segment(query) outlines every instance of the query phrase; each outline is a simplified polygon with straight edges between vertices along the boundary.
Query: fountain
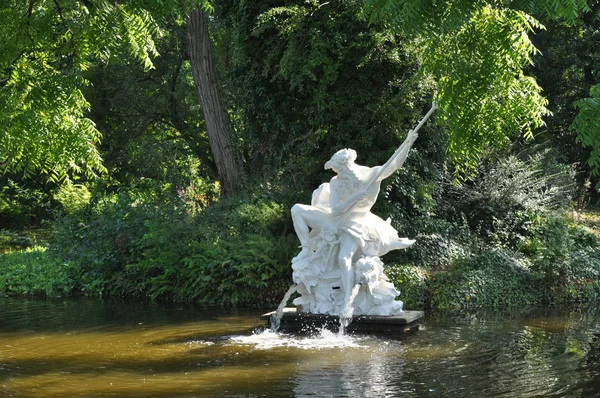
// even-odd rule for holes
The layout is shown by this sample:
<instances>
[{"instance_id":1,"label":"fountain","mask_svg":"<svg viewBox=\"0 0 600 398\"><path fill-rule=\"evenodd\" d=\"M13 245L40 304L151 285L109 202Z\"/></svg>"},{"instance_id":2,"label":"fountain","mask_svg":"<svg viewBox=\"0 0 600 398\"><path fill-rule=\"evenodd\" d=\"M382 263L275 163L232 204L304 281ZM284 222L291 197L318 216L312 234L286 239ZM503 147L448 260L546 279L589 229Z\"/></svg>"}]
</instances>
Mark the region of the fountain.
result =
<instances>
[{"instance_id":1,"label":"fountain","mask_svg":"<svg viewBox=\"0 0 600 398\"><path fill-rule=\"evenodd\" d=\"M271 330L276 331L280 329L295 331L304 329L308 326L337 328L342 333L350 327L358 331L394 331L407 332L417 330L423 311L403 311L403 302L395 299L400 295L398 291L385 275L380 257L392 250L409 248L415 241L407 238L401 238L392 226L390 219L384 220L370 212L377 199L382 181L403 165L413 144L418 136L417 132L437 108L435 104L414 129L410 130L404 142L383 166L367 167L355 163L356 153L353 149L343 149L335 153L325 165L325 169L331 169L337 174L327 183L323 183L313 193L310 205L296 204L291 210L295 230L301 244L301 251L292 261L293 285L285 296L277 311L263 315L271 324ZM284 308L294 291L300 295L292 301L296 308Z\"/></svg>"}]
</instances>

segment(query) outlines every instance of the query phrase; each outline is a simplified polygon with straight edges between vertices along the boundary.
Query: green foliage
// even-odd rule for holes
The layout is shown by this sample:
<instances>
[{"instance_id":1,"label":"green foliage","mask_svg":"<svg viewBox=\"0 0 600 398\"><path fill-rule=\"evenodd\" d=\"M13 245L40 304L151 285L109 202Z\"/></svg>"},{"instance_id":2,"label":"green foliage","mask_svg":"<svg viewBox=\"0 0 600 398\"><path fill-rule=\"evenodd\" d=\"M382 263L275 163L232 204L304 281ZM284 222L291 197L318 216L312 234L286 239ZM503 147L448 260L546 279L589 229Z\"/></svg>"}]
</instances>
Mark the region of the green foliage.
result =
<instances>
[{"instance_id":1,"label":"green foliage","mask_svg":"<svg viewBox=\"0 0 600 398\"><path fill-rule=\"evenodd\" d=\"M585 202L593 192L593 186L598 180L597 176L592 175L593 168L587 162L594 147L575 144L578 134L573 123L577 116L578 110L572 105L581 99L589 97L590 89L598 83L597 77L600 70L600 60L596 50L600 45L600 2L590 2L591 12L579 16L574 24L567 25L560 21L541 19L548 29L536 33L532 39L540 52L534 56L534 63L529 69L539 83L549 101L549 109L552 113L551 117L546 118L546 125L536 132L536 142L544 142L547 146L559 149L560 162L574 165L577 171L578 193L578 205L581 209Z\"/></svg>"},{"instance_id":2,"label":"green foliage","mask_svg":"<svg viewBox=\"0 0 600 398\"><path fill-rule=\"evenodd\" d=\"M140 242L143 258L127 266L127 272L142 275L144 292L153 298L170 299L200 302L208 304L242 304L246 305L273 304L283 295L291 278L290 260L297 244L294 238L273 235L280 230L283 215L281 206L271 201L257 198L256 202L224 201L208 208L192 219L180 220L176 231L172 230L173 217L161 219L146 224L147 231Z\"/></svg>"},{"instance_id":3,"label":"green foliage","mask_svg":"<svg viewBox=\"0 0 600 398\"><path fill-rule=\"evenodd\" d=\"M177 300L194 301L210 304L231 305L275 305L289 286L291 278L291 270L289 266L290 248L294 247L289 240L268 238L258 235L248 235L241 237L233 237L215 242L199 242L192 247L193 252L182 260L185 267L176 278L165 273L149 281L151 285L149 293L152 298L164 295L171 296ZM171 280L165 280L169 275Z\"/></svg>"},{"instance_id":4,"label":"green foliage","mask_svg":"<svg viewBox=\"0 0 600 398\"><path fill-rule=\"evenodd\" d=\"M373 19L384 19L411 32L420 32L428 27L439 30L456 28L460 26L481 8L491 5L503 6L530 14L541 15L571 23L575 22L577 17L590 10L587 0L518 0L503 3L475 0L444 1L428 0L413 1L409 0L365 0L365 12Z\"/></svg>"},{"instance_id":5,"label":"green foliage","mask_svg":"<svg viewBox=\"0 0 600 398\"><path fill-rule=\"evenodd\" d=\"M147 217L157 217L160 211L157 207L127 195L123 195L105 198L69 215L65 216L56 223L53 235L51 248L54 255L67 260L76 265L78 274L78 280L82 281L81 291L86 294L103 294L105 289L111 282L113 275L123 270L126 264L140 256L137 244L144 234L143 227Z\"/></svg>"},{"instance_id":6,"label":"green foliage","mask_svg":"<svg viewBox=\"0 0 600 398\"><path fill-rule=\"evenodd\" d=\"M577 102L580 117L573 123L582 144L595 150L597 45L597 21L579 14L587 9L584 0L487 2L483 1L381 0L256 2L192 0L169 5L161 1L36 1L20 4L11 0L0 12L0 118L0 168L14 172L0 179L0 220L17 226L64 212L56 227L50 256L36 248L27 259L15 256L26 268L11 265L3 275L15 293L121 295L228 305L273 305L279 301L291 281L289 260L297 251L288 210L294 202L306 203L312 189L332 176L321 167L336 149L351 146L359 152L359 164L382 164L437 95L440 107L437 126L425 125L404 168L386 181L374 212L391 219L400 234L418 240L409 250L390 253L384 261L399 264L385 270L401 291L407 307L455 308L585 300L598 296L598 245L596 237L558 218L549 217L549 210L566 206L572 194L572 164L588 158L567 128L576 117L570 105L594 87L589 97ZM211 30L241 154L250 179L247 193L217 203L219 187L191 75L183 10L196 7L211 11ZM536 133L552 152L522 143L508 147L518 132L529 138L547 111L540 87L523 70L540 57L529 38L534 29L540 33L538 43L561 67L529 68L552 94L549 108L561 116ZM74 173L96 175L107 168L102 180L64 178ZM450 183L454 169L467 178ZM550 26L547 34L531 14ZM68 184L40 184L48 178ZM7 244L18 238L4 234ZM546 45L557 36L560 44ZM447 150L455 168L448 166ZM158 50L162 56L149 63ZM541 154L527 156L523 149ZM562 27L563 20L577 24Z\"/></svg>"},{"instance_id":7,"label":"green foliage","mask_svg":"<svg viewBox=\"0 0 600 398\"><path fill-rule=\"evenodd\" d=\"M18 183L11 179L2 179L2 185L0 189L0 220L3 226L12 226L17 228L21 228L27 226L43 217L47 217L50 215L52 206L52 199L48 192L45 192L35 187L29 187Z\"/></svg>"},{"instance_id":8,"label":"green foliage","mask_svg":"<svg viewBox=\"0 0 600 398\"><path fill-rule=\"evenodd\" d=\"M455 224L443 219L428 216L410 218L410 223L402 227L398 227L402 236L406 236L416 240L415 244L405 251L392 252L384 257L387 263L413 264L422 267L427 270L434 269L444 269L455 260L469 255L472 249L478 242L478 237L470 231L465 224Z\"/></svg>"},{"instance_id":9,"label":"green foliage","mask_svg":"<svg viewBox=\"0 0 600 398\"><path fill-rule=\"evenodd\" d=\"M587 162L593 169L594 174L598 175L600 171L600 83L590 88L590 97L578 100L574 104L578 111L577 117L573 120L572 128L577 131L577 142L586 147L590 147L591 151L590 156Z\"/></svg>"},{"instance_id":10,"label":"green foliage","mask_svg":"<svg viewBox=\"0 0 600 398\"><path fill-rule=\"evenodd\" d=\"M21 2L10 0L0 11L0 41L3 47L0 57L0 119L4 121L0 131L0 163L4 172L9 171L31 176L38 171L47 174L51 181L61 180L69 172L94 175L105 170L96 146L100 139L100 133L86 114L90 106L81 91L88 84L83 73L95 62L107 63L126 51L149 69L152 65L149 57L157 54L151 37L159 32L149 13L143 9L99 0L84 2L69 0L61 1Z\"/></svg>"},{"instance_id":11,"label":"green foliage","mask_svg":"<svg viewBox=\"0 0 600 398\"><path fill-rule=\"evenodd\" d=\"M422 72L434 75L438 90L436 96L440 106L439 117L449 128L448 152L454 162L459 175L467 175L476 167L480 155L490 148L505 148L515 133L519 132L530 139L535 128L542 126L542 117L548 115L547 102L541 95L541 90L534 79L525 75L522 69L531 63L536 50L529 38L531 31L543 28L531 15L540 13L572 22L582 13L589 10L586 0L545 2L541 1L519 1L507 3L468 0L454 1L421 0L417 1L397 0L366 0L364 7L365 14L375 21L387 21L398 31L412 35L422 50L423 65Z\"/></svg>"},{"instance_id":12,"label":"green foliage","mask_svg":"<svg viewBox=\"0 0 600 398\"><path fill-rule=\"evenodd\" d=\"M599 240L583 228L569 223L562 217L541 218L528 230L528 235L517 252L505 248L495 249L489 246L480 246L467 255L457 259L450 264L448 270L432 272L426 282L430 306L435 308L450 309L481 307L506 307L532 304L568 302L593 300L600 295L599 277L600 273Z\"/></svg>"},{"instance_id":13,"label":"green foliage","mask_svg":"<svg viewBox=\"0 0 600 398\"><path fill-rule=\"evenodd\" d=\"M31 55L33 61L22 59L15 65L10 79L6 85L0 89L1 104L0 117L6 122L0 131L0 158L4 167L2 171L20 173L29 178L37 171L43 171L53 182L63 178L67 170L93 175L95 171L103 171L100 156L95 146L99 142L100 136L92 121L84 117L85 112L89 110L88 105L81 92L82 81L78 83L51 67L43 54Z\"/></svg>"},{"instance_id":14,"label":"green foliage","mask_svg":"<svg viewBox=\"0 0 600 398\"><path fill-rule=\"evenodd\" d=\"M448 219L456 221L465 220L473 230L479 230L483 237L499 245L515 247L523 238L536 215L568 206L574 191L574 180L573 171L569 166L557 164L549 152L539 152L523 159L511 154L495 163L482 163L478 168L478 174L469 180L458 184L447 184L440 206Z\"/></svg>"},{"instance_id":15,"label":"green foliage","mask_svg":"<svg viewBox=\"0 0 600 398\"><path fill-rule=\"evenodd\" d=\"M504 148L510 143L512 134L520 132L527 138L533 138L533 130L543 124L542 117L548 114L546 108L547 100L542 97L540 88L533 78L524 75L521 68L530 63L535 50L527 34L540 25L530 17L518 11L482 7L460 29L426 40L424 68L435 76L438 84L437 96L440 108L439 117L447 124L449 131L448 153L452 158L459 174L466 174L476 167L480 155L489 148Z\"/></svg>"},{"instance_id":16,"label":"green foliage","mask_svg":"<svg viewBox=\"0 0 600 398\"><path fill-rule=\"evenodd\" d=\"M600 253L597 243L595 248L588 247L572 251L570 261L569 276L554 288L551 300L555 302L584 302L596 300L600 297Z\"/></svg>"},{"instance_id":17,"label":"green foliage","mask_svg":"<svg viewBox=\"0 0 600 398\"><path fill-rule=\"evenodd\" d=\"M74 290L75 282L73 275L73 267L70 263L50 257L47 252L47 248L39 246L34 246L23 251L0 254L0 292L9 295L24 295L61 296L70 294Z\"/></svg>"},{"instance_id":18,"label":"green foliage","mask_svg":"<svg viewBox=\"0 0 600 398\"><path fill-rule=\"evenodd\" d=\"M511 307L533 304L573 302L595 300L600 295L600 242L595 235L582 226L571 223L558 213L545 212L543 216L525 212L507 213L507 220L496 219L491 229L470 230L465 221L460 228L456 226L457 221L451 222L430 217L413 218L411 228L421 232L417 235L410 235L418 240L410 249L399 254L386 255L386 262L415 265L396 265L385 271L401 290L400 298L409 303L406 308L427 306L444 309Z\"/></svg>"},{"instance_id":19,"label":"green foliage","mask_svg":"<svg viewBox=\"0 0 600 398\"><path fill-rule=\"evenodd\" d=\"M404 309L424 309L428 299L427 281L431 274L421 267L410 265L392 265L385 268L385 274L394 285L400 292L400 297L404 304Z\"/></svg>"},{"instance_id":20,"label":"green foliage","mask_svg":"<svg viewBox=\"0 0 600 398\"><path fill-rule=\"evenodd\" d=\"M490 250L458 261L453 264L451 270L432 274L429 286L431 306L442 309L452 309L486 307L491 308L518 306L541 303L541 296L538 289L537 279L529 272L530 264L527 259L501 250Z\"/></svg>"},{"instance_id":21,"label":"green foliage","mask_svg":"<svg viewBox=\"0 0 600 398\"><path fill-rule=\"evenodd\" d=\"M169 16L163 23L166 31L155 44L162 55L154 61L154 69L145 72L137 63L103 65L89 69L88 77L93 86L85 93L91 104L90 117L97 123L98 129L103 132L102 155L109 174L103 178L107 185L164 190L172 194L181 189L188 189L192 180L194 185L202 184L198 178L205 180L216 177L216 170L211 155L203 119L199 116L201 112L193 82L190 63L186 59L187 36L184 21Z\"/></svg>"},{"instance_id":22,"label":"green foliage","mask_svg":"<svg viewBox=\"0 0 600 398\"><path fill-rule=\"evenodd\" d=\"M153 197L122 195L100 201L61 220L57 225L52 247L55 254L70 261L75 267L79 290L90 295L131 295L164 300L192 301L208 304L250 305L273 304L283 295L291 278L290 259L295 253L295 238L275 235L280 229L283 217L281 205L260 196L250 200L223 201L205 208L187 205L176 196L158 206Z\"/></svg>"},{"instance_id":23,"label":"green foliage","mask_svg":"<svg viewBox=\"0 0 600 398\"><path fill-rule=\"evenodd\" d=\"M532 228L530 237L522 243L520 250L531 258L531 268L541 276L548 295L548 300L559 302L595 298L598 294L600 270L599 253L598 249L600 246L597 238L582 227L567 222L563 217L547 217L539 220Z\"/></svg>"},{"instance_id":24,"label":"green foliage","mask_svg":"<svg viewBox=\"0 0 600 398\"><path fill-rule=\"evenodd\" d=\"M543 219L541 223L533 228L531 238L523 243L522 249L534 257L533 265L534 269L541 271L545 276L546 282L551 284L556 280L564 278L567 270L574 241L570 235L569 226L560 218Z\"/></svg>"},{"instance_id":25,"label":"green foliage","mask_svg":"<svg viewBox=\"0 0 600 398\"><path fill-rule=\"evenodd\" d=\"M326 175L322 171L323 164L337 149L350 146L369 159L359 159L359 163L382 164L400 143L405 133L421 115L423 104L430 101L431 88L427 81L416 81L419 60L412 56L413 50L404 43L401 36L392 34L383 24L370 24L359 16L361 1L337 1L321 3L310 1L294 1L282 7L273 7L266 3L238 1L215 3L217 20L216 43L222 50L224 81L231 90L230 100L240 117L236 120L242 135L241 147L248 172L253 179L281 185L297 192L312 190Z\"/></svg>"},{"instance_id":26,"label":"green foliage","mask_svg":"<svg viewBox=\"0 0 600 398\"><path fill-rule=\"evenodd\" d=\"M88 204L91 198L91 194L85 185L68 182L60 186L54 197L61 205L64 212L69 214L82 209Z\"/></svg>"},{"instance_id":27,"label":"green foliage","mask_svg":"<svg viewBox=\"0 0 600 398\"><path fill-rule=\"evenodd\" d=\"M12 251L16 248L22 249L32 245L32 240L30 236L20 233L13 231L8 230L0 229L0 253L8 252Z\"/></svg>"}]
</instances>

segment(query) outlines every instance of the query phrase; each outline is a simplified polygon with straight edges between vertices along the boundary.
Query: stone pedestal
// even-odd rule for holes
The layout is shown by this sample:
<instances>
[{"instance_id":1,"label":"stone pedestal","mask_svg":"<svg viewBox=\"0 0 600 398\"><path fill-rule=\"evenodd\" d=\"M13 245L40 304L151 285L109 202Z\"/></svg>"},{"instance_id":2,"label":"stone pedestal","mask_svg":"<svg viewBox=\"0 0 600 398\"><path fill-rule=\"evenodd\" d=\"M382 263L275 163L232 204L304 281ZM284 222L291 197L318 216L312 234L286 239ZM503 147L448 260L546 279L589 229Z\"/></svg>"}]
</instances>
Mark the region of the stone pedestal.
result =
<instances>
[{"instance_id":1,"label":"stone pedestal","mask_svg":"<svg viewBox=\"0 0 600 398\"><path fill-rule=\"evenodd\" d=\"M352 321L346 329L348 333L383 334L395 336L400 336L416 332L424 316L424 311L404 311L401 315L385 316L364 315L354 316ZM321 329L326 328L333 331L339 331L339 316L298 312L296 308L285 308L280 324L279 331L293 333L312 333ZM261 319L268 321L270 325L271 316L276 313L274 311L262 315Z\"/></svg>"}]
</instances>

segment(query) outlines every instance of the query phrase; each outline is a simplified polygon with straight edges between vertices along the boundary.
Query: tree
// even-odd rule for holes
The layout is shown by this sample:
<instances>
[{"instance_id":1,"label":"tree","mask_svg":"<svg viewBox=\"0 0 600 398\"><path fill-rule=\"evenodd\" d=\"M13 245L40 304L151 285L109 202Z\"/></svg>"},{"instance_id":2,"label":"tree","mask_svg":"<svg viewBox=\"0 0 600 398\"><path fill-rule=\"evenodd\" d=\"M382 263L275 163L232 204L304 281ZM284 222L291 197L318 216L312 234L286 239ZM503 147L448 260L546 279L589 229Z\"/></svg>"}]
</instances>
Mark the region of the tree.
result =
<instances>
[{"instance_id":1,"label":"tree","mask_svg":"<svg viewBox=\"0 0 600 398\"><path fill-rule=\"evenodd\" d=\"M448 127L449 136L448 153L453 159L459 173L467 173L477 165L479 156L490 148L506 147L514 134L520 133L527 138L532 138L534 130L543 124L543 117L548 115L547 100L543 97L539 86L534 79L524 74L523 68L532 62L532 55L537 52L528 35L543 26L530 15L535 12L571 22L580 14L589 10L585 0L521 1L500 2L473 0L445 1L428 0L365 0L365 13L373 20L384 20L396 29L411 36L422 50L423 64L422 71L435 77L437 84L436 98L440 107L439 117Z\"/></svg>"},{"instance_id":2,"label":"tree","mask_svg":"<svg viewBox=\"0 0 600 398\"><path fill-rule=\"evenodd\" d=\"M21 172L25 177L37 172L47 173L52 180L60 180L72 172L94 175L105 170L97 145L102 135L89 117L90 105L82 92L89 83L86 73L94 65L99 65L128 60L121 54L127 54L141 62L146 70L153 67L151 57L158 55L153 39L161 33L153 15L159 19L169 15L184 15L188 7L195 7L186 2L176 3L126 1L122 4L99 0L80 1L70 0L31 0L25 3L12 0L0 12L0 38L3 46L0 58L0 116L4 122L0 130L0 168L5 172ZM228 116L219 92L218 80L210 55L210 43L204 12L192 11L189 19L190 53L202 103L214 159L223 182L223 192L227 195L235 193L240 183ZM210 4L203 0L196 5L209 10Z\"/></svg>"},{"instance_id":3,"label":"tree","mask_svg":"<svg viewBox=\"0 0 600 398\"><path fill-rule=\"evenodd\" d=\"M40 171L52 180L60 180L71 172L94 175L105 170L99 153L96 147L101 135L93 122L86 116L90 105L81 91L89 84L85 77L85 71L94 63L107 64L125 52L138 60L148 69L152 67L150 57L157 54L152 37L160 33L148 11L128 3L123 5L102 0L79 1L71 0L31 0L27 2L8 0L0 11L0 117L3 122L0 128L0 167L2 172L17 172L27 176Z\"/></svg>"},{"instance_id":4,"label":"tree","mask_svg":"<svg viewBox=\"0 0 600 398\"><path fill-rule=\"evenodd\" d=\"M552 117L548 118L544 127L536 131L536 143L555 149L556 155L562 163L570 164L576 167L578 184L581 190L580 200L588 199L590 184L598 181L598 176L593 176L594 162L594 151L598 152L599 139L595 137L600 127L593 128L594 115L598 115L598 110L594 111L594 96L589 93L599 81L600 65L600 56L596 50L600 45L600 21L598 17L600 10L600 1L590 2L591 12L581 15L571 24L566 24L562 21L550 20L542 15L537 16L547 28L539 32L532 38L535 45L540 51L533 59L534 63L528 70L535 76L549 102L548 108L552 113ZM580 145L575 144L578 140Z\"/></svg>"},{"instance_id":5,"label":"tree","mask_svg":"<svg viewBox=\"0 0 600 398\"><path fill-rule=\"evenodd\" d=\"M223 101L219 79L213 60L207 18L204 12L200 9L195 9L189 13L187 25L190 44L190 60L194 78L205 119L208 136L213 155L222 184L222 191L224 196L233 196L239 189L241 178L232 139L231 125L228 113Z\"/></svg>"},{"instance_id":6,"label":"tree","mask_svg":"<svg viewBox=\"0 0 600 398\"><path fill-rule=\"evenodd\" d=\"M420 62L401 35L393 33L382 23L370 23L359 15L362 4L360 0L336 0L326 2L306 1L284 2L263 2L225 1L215 2L215 39L229 101L239 117L233 120L243 126L243 139L240 146L250 179L284 187L291 193L314 188L324 177L323 164L338 149L349 146L357 150L362 160L372 165L385 162L402 140L410 127L421 117L424 108L429 108L432 89L428 82L415 78Z\"/></svg>"},{"instance_id":7,"label":"tree","mask_svg":"<svg viewBox=\"0 0 600 398\"><path fill-rule=\"evenodd\" d=\"M212 157L204 120L188 59L188 40L185 17L170 16L164 20L158 20L162 28L162 35L156 41L156 47L161 55L153 60L154 68L146 72L138 62L103 65L90 68L86 75L91 84L84 92L91 108L89 116L103 133L102 141L98 147L108 171L101 181L109 187L135 187L139 189L146 187L172 193L193 183L198 175L204 180L218 180L218 175Z\"/></svg>"},{"instance_id":8,"label":"tree","mask_svg":"<svg viewBox=\"0 0 600 398\"><path fill-rule=\"evenodd\" d=\"M587 162L594 170L594 174L598 175L600 172L600 85L599 83L590 89L589 97L578 100L574 104L579 111L573 123L573 127L578 133L577 141L583 145L592 148L589 158Z\"/></svg>"},{"instance_id":9,"label":"tree","mask_svg":"<svg viewBox=\"0 0 600 398\"><path fill-rule=\"evenodd\" d=\"M587 162L596 177L600 176L600 56L597 50L600 43L600 1L595 0L592 5L592 13L581 19L579 26L580 42L584 44L580 46L578 53L583 80L582 88L589 89L589 94L573 103L578 112L571 126L577 134L577 142L591 151ZM600 180L598 180L596 188L600 190Z\"/></svg>"}]
</instances>

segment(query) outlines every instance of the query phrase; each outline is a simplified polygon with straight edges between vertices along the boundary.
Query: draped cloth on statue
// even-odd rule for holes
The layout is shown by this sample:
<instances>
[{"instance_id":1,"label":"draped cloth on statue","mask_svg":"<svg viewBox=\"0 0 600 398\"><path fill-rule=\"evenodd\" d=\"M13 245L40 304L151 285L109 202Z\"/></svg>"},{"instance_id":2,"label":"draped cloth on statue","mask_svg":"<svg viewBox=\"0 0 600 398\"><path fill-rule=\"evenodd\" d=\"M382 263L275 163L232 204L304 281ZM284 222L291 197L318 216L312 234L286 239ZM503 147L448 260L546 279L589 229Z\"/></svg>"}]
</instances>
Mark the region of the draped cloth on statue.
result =
<instances>
[{"instance_id":1,"label":"draped cloth on statue","mask_svg":"<svg viewBox=\"0 0 600 398\"><path fill-rule=\"evenodd\" d=\"M336 226L337 221L331 215L331 226L349 234L357 241L363 255L368 256L381 256L392 250L411 246L415 241L399 237L397 232L391 225L391 219L384 220L371 212L367 212L360 222L355 221L343 220ZM331 214L330 195L330 183L323 183L313 192L311 205ZM321 231L312 231L318 233Z\"/></svg>"}]
</instances>

